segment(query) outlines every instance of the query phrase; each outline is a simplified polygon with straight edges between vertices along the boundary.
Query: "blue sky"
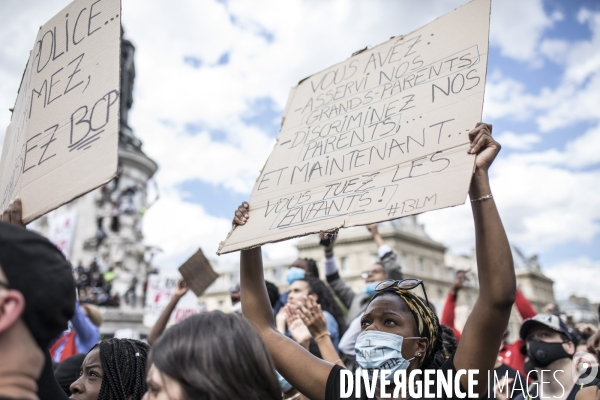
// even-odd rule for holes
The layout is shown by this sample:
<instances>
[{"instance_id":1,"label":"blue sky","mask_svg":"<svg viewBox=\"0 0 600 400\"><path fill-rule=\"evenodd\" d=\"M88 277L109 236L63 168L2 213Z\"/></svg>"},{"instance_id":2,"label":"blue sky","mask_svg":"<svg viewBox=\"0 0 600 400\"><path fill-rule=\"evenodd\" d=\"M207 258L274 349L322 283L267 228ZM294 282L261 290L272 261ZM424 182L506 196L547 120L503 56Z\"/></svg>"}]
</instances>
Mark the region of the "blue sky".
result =
<instances>
[{"instance_id":1,"label":"blue sky","mask_svg":"<svg viewBox=\"0 0 600 400\"><path fill-rule=\"evenodd\" d=\"M213 250L228 232L232 210L249 195L277 135L289 89L300 80L348 57L353 51L414 30L465 2L456 0L346 2L342 1L242 1L184 0L176 2L123 0L123 22L126 36L135 44L137 76L131 126L144 143L144 150L161 165L157 176L162 198L147 212L144 228L147 241L164 249L158 261L165 268L175 267L200 245ZM494 0L492 10L484 120L494 125L494 134L504 147L492 170L492 185L510 240L529 255L538 254L545 272L556 281L555 290L558 299L581 293L600 301L594 282L600 281L600 62L600 2L589 0ZM14 101L20 78L38 26L67 4L67 0L11 0L0 2L0 110L7 110ZM474 245L472 219L467 205L420 215L428 234L457 253L469 253ZM265 247L269 257L284 257L294 252L293 241ZM8 124L9 113L0 113L0 123Z\"/></svg>"}]
</instances>

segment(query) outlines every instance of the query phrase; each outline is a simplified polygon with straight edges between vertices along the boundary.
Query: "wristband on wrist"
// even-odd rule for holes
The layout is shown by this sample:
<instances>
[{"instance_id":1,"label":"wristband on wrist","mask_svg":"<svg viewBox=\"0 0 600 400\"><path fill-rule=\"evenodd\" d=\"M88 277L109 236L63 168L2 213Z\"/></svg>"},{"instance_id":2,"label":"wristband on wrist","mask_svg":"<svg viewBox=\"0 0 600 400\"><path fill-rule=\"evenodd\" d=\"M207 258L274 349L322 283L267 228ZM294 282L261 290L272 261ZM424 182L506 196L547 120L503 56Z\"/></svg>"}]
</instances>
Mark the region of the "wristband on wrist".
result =
<instances>
[{"instance_id":1,"label":"wristband on wrist","mask_svg":"<svg viewBox=\"0 0 600 400\"><path fill-rule=\"evenodd\" d=\"M488 194L488 195L481 197L477 199L472 199L471 202L476 202L488 200L493 198L493 196L492 194Z\"/></svg>"}]
</instances>

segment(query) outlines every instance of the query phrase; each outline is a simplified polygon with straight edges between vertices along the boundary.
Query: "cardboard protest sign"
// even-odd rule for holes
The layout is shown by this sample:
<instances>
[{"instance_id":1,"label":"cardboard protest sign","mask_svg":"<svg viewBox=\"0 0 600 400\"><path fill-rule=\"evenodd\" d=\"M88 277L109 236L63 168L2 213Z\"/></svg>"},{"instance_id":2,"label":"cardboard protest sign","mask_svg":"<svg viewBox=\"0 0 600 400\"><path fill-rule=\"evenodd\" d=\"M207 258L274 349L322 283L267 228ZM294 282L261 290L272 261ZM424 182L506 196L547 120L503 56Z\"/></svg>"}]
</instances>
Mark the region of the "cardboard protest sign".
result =
<instances>
[{"instance_id":1,"label":"cardboard protest sign","mask_svg":"<svg viewBox=\"0 0 600 400\"><path fill-rule=\"evenodd\" d=\"M201 296L204 292L219 276L212 268L210 263L204 255L200 248L195 254L186 261L183 265L179 267L179 271L184 278L191 289L197 296Z\"/></svg>"},{"instance_id":2,"label":"cardboard protest sign","mask_svg":"<svg viewBox=\"0 0 600 400\"><path fill-rule=\"evenodd\" d=\"M153 274L148 276L148 284L144 314L143 325L150 328L155 325L157 320L171 299L181 277L176 274ZM201 311L198 302L198 298L192 291L188 291L178 302L169 320L168 324L173 324L181 322L184 319Z\"/></svg>"},{"instance_id":3,"label":"cardboard protest sign","mask_svg":"<svg viewBox=\"0 0 600 400\"><path fill-rule=\"evenodd\" d=\"M474 0L417 30L356 54L347 60L301 81L290 93L276 144L256 182L250 200L250 218L246 225L234 229L220 246L218 255L316 232L383 221L465 203L474 165L474 156L467 154L469 146L468 132L481 120L487 63L490 9L490 0Z\"/></svg>"},{"instance_id":4,"label":"cardboard protest sign","mask_svg":"<svg viewBox=\"0 0 600 400\"><path fill-rule=\"evenodd\" d=\"M0 164L0 209L5 209L15 197L21 196L23 205L23 222L27 223L109 181L116 174L118 157L121 12L121 0L75 0L40 28L22 79L10 124L7 129Z\"/></svg>"}]
</instances>

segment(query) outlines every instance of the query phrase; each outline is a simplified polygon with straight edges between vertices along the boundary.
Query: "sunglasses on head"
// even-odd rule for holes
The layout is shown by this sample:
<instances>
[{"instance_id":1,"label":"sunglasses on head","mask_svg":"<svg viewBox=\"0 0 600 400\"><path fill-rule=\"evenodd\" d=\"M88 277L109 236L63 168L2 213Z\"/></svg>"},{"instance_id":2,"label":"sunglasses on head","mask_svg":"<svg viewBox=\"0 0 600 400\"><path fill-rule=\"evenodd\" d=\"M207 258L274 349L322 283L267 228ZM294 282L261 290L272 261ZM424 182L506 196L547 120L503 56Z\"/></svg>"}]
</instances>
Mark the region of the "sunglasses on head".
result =
<instances>
[{"instance_id":1,"label":"sunglasses on head","mask_svg":"<svg viewBox=\"0 0 600 400\"><path fill-rule=\"evenodd\" d=\"M396 280L385 280L380 283L375 287L375 291L378 292L384 291L390 289L397 288L405 290L411 290L415 288L421 284L427 305L430 306L428 299L423 281L419 279L410 278L412 279Z\"/></svg>"}]
</instances>

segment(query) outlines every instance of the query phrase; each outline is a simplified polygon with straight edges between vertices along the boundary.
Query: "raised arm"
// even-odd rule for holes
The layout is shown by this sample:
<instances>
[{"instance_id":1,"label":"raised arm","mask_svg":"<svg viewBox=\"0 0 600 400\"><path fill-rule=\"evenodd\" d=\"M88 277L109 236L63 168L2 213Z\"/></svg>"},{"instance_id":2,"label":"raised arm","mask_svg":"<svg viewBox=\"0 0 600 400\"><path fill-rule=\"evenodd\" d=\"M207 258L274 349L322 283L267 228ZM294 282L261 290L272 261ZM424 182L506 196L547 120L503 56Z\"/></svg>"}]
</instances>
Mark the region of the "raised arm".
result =
<instances>
[{"instance_id":1,"label":"raised arm","mask_svg":"<svg viewBox=\"0 0 600 400\"><path fill-rule=\"evenodd\" d=\"M92 322L84 312L78 302L76 302L75 313L70 321L78 337L78 351L81 353L86 353L95 345L96 345L100 338L100 332L98 327L92 323Z\"/></svg>"},{"instance_id":2,"label":"raised arm","mask_svg":"<svg viewBox=\"0 0 600 400\"><path fill-rule=\"evenodd\" d=\"M463 286L464 281L468 280L468 278L465 271L459 270L456 274L455 280L447 296L440 321L440 323L452 329L456 337L457 341L460 341L461 332L454 326L455 320L455 309L457 301L457 296L458 292Z\"/></svg>"},{"instance_id":3,"label":"raised arm","mask_svg":"<svg viewBox=\"0 0 600 400\"><path fill-rule=\"evenodd\" d=\"M454 358L455 369L479 369L478 384L474 391L481 396L486 393L488 371L493 370L501 341L509 319L516 292L516 281L511 251L495 202L492 197L488 174L489 167L500 150L500 144L493 140L491 135L492 125L480 123L469 134L471 141L470 153L477 154L475 163L476 167L471 183L470 196L475 228L476 251L480 291L477 300L463 330L461 339ZM467 376L462 376L461 383L467 388Z\"/></svg>"},{"instance_id":4,"label":"raised arm","mask_svg":"<svg viewBox=\"0 0 600 400\"><path fill-rule=\"evenodd\" d=\"M240 255L241 301L244 315L259 333L267 346L275 363L277 371L301 393L314 400L324 399L327 380L333 365L314 356L301 346L277 331L274 320L264 281L261 248L257 247L249 250L241 250ZM233 224L244 225L249 217L249 207L248 203L243 203L236 212Z\"/></svg>"},{"instance_id":5,"label":"raised arm","mask_svg":"<svg viewBox=\"0 0 600 400\"><path fill-rule=\"evenodd\" d=\"M328 241L330 243L324 247L324 262L326 278L328 283L336 296L343 304L348 309L349 309L355 296L354 290L340 277L337 265L333 251L335 243L335 236L331 237L327 236L329 234L319 234L322 245Z\"/></svg>"},{"instance_id":6,"label":"raised arm","mask_svg":"<svg viewBox=\"0 0 600 400\"><path fill-rule=\"evenodd\" d=\"M371 224L366 226L371 234L378 248L378 254L381 264L385 271L388 279L402 280L404 277L400 263L396 254L389 245L385 243L378 230L378 224Z\"/></svg>"},{"instance_id":7,"label":"raised arm","mask_svg":"<svg viewBox=\"0 0 600 400\"><path fill-rule=\"evenodd\" d=\"M152 328L147 338L148 344L152 345L158 340L165 330L171 315L180 299L186 294L189 288L186 282L183 279L179 281L177 286L169 302L157 320L155 324Z\"/></svg>"}]
</instances>

